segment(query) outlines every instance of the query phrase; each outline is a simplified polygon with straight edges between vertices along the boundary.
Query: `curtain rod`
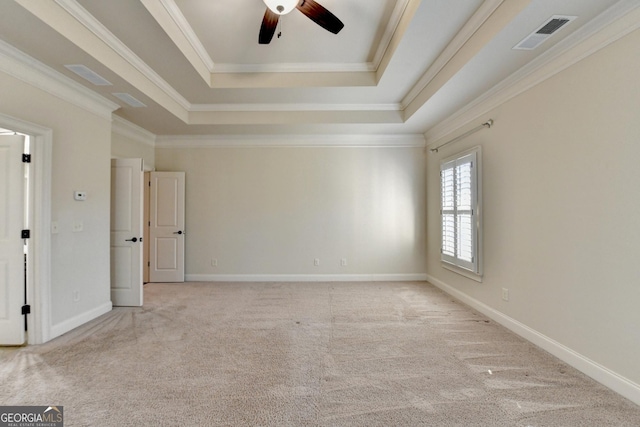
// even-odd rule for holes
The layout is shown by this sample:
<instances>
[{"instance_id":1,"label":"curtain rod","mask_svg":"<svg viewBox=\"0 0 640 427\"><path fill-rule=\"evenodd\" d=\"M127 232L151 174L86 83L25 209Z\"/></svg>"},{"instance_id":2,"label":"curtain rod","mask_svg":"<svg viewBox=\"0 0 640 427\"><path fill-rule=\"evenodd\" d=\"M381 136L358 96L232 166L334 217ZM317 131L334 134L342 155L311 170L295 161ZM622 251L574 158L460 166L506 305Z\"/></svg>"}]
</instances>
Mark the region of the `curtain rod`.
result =
<instances>
[{"instance_id":1,"label":"curtain rod","mask_svg":"<svg viewBox=\"0 0 640 427\"><path fill-rule=\"evenodd\" d=\"M436 147L431 149L432 152L436 152L437 153L440 148L447 145L457 141L478 131L486 127L487 128L491 128L494 122L491 118L488 121L451 140Z\"/></svg>"}]
</instances>

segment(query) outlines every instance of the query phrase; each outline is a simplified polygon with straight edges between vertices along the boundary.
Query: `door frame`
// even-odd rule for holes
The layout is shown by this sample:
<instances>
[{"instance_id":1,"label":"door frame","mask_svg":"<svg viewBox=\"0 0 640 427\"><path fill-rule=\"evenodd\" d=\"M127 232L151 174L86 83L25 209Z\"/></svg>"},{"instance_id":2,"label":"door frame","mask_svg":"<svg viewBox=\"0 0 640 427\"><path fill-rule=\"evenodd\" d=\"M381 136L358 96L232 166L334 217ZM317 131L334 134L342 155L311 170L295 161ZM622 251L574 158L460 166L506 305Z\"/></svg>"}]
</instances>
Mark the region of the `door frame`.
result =
<instances>
[{"instance_id":1,"label":"door frame","mask_svg":"<svg viewBox=\"0 0 640 427\"><path fill-rule=\"evenodd\" d=\"M40 344L49 341L51 334L51 205L52 152L53 148L53 133L52 129L0 113L0 127L22 133L30 136L30 151L33 160L29 168L29 220L31 232L30 245L27 257L27 300L32 312L26 316L29 327L27 338L27 344Z\"/></svg>"}]
</instances>

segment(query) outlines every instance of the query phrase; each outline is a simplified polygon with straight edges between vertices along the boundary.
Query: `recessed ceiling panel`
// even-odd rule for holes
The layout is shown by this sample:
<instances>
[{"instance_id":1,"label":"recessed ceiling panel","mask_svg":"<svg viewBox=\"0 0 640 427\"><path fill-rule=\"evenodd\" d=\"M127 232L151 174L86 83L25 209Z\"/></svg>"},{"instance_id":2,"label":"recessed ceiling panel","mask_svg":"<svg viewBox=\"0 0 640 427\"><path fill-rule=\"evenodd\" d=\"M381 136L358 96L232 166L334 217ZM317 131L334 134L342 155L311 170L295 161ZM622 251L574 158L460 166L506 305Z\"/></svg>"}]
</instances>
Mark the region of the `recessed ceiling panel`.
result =
<instances>
[{"instance_id":1,"label":"recessed ceiling panel","mask_svg":"<svg viewBox=\"0 0 640 427\"><path fill-rule=\"evenodd\" d=\"M206 2L195 0L173 0L215 64L320 64L369 63L373 61L376 51L389 22L395 6L404 1L384 0L319 0L318 2L339 18L346 25L338 35L326 31L297 10L280 17L276 36L269 45L258 45L258 36L260 27L266 8L263 0L219 0Z\"/></svg>"},{"instance_id":2,"label":"recessed ceiling panel","mask_svg":"<svg viewBox=\"0 0 640 427\"><path fill-rule=\"evenodd\" d=\"M16 48L108 99L115 100L113 93L128 93L149 107L136 109L123 102L116 114L156 134L276 134L405 133L424 132L444 121L535 60L557 44L592 25L602 13L625 13L633 8L634 1L624 0L361 0L316 0L343 20L345 27L337 36L326 31L296 10L283 18L279 30L282 34L268 45L258 45L258 32L266 7L262 0L67 0L42 1L20 0L0 2L0 55ZM549 17L561 14L579 16L576 20L535 51L515 51L511 48ZM114 84L106 87L92 85L63 67L69 63L87 66ZM366 75L371 84L323 84L329 74ZM193 47L185 42L194 39L211 62L194 62ZM210 83L231 76L236 86ZM523 11L511 14L508 4L523 4ZM168 7L182 16L181 24L167 11ZM263 77L262 85L252 84L257 74ZM186 27L192 32L187 36L180 32ZM298 78L297 84L281 84ZM416 114L407 115L410 106ZM364 65L369 71L357 71Z\"/></svg>"}]
</instances>

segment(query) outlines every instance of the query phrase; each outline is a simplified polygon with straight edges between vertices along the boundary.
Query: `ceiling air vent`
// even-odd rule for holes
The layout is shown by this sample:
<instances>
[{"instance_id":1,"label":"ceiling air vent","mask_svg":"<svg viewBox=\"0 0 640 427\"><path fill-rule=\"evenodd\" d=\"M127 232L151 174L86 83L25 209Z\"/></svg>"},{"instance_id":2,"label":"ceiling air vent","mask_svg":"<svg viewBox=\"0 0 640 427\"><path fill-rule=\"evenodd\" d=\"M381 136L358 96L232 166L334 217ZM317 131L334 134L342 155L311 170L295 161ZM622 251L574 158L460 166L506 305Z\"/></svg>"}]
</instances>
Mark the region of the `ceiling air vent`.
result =
<instances>
[{"instance_id":1,"label":"ceiling air vent","mask_svg":"<svg viewBox=\"0 0 640 427\"><path fill-rule=\"evenodd\" d=\"M74 64L72 65L65 65L65 67L79 76L87 80L93 84L99 86L108 86L112 85L109 81L104 78L86 66L79 64Z\"/></svg>"},{"instance_id":2,"label":"ceiling air vent","mask_svg":"<svg viewBox=\"0 0 640 427\"><path fill-rule=\"evenodd\" d=\"M131 106L136 108L147 107L147 105L143 103L139 100L131 95L127 93L113 93L111 94L118 98L122 101Z\"/></svg>"},{"instance_id":3,"label":"ceiling air vent","mask_svg":"<svg viewBox=\"0 0 640 427\"><path fill-rule=\"evenodd\" d=\"M546 21L532 33L526 37L512 49L521 50L532 50L536 48L558 31L572 21L578 17L572 16L554 15Z\"/></svg>"}]
</instances>

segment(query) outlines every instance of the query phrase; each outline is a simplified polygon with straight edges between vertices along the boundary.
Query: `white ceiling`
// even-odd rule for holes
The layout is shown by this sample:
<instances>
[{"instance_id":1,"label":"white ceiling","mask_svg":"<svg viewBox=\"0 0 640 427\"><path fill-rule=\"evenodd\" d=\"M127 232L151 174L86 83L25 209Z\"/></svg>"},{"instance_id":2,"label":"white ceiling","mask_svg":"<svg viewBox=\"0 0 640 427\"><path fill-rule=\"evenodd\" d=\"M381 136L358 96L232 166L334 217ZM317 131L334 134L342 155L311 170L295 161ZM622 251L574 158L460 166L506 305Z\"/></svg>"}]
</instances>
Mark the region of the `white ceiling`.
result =
<instances>
[{"instance_id":1,"label":"white ceiling","mask_svg":"<svg viewBox=\"0 0 640 427\"><path fill-rule=\"evenodd\" d=\"M0 39L121 106L115 113L157 135L268 134L422 134L461 109L577 31L613 9L630 9L631 0L318 0L344 22L345 27L338 35L330 34L296 10L281 18L280 36L267 45L258 45L258 34L265 8L262 0L18 0L0 2ZM579 17L534 51L516 51L511 48L553 15L573 15ZM84 64L111 82L114 86L94 86L64 68L69 64ZM115 92L127 92L146 104L146 108L131 108L113 96Z\"/></svg>"}]
</instances>

